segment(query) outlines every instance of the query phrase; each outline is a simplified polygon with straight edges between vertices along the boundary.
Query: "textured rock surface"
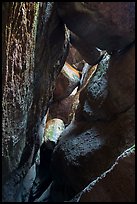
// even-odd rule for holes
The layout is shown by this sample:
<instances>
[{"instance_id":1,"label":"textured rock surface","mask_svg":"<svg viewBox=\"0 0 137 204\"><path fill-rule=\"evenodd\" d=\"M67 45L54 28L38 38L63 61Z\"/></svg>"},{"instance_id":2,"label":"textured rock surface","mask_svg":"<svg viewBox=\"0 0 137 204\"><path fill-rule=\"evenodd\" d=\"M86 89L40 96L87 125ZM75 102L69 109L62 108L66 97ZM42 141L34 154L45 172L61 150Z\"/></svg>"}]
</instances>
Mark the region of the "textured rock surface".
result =
<instances>
[{"instance_id":1,"label":"textured rock surface","mask_svg":"<svg viewBox=\"0 0 137 204\"><path fill-rule=\"evenodd\" d=\"M66 192L62 191L62 195L59 197L59 201L63 200L67 200L71 198L89 183L111 167L117 157L127 148L134 144L135 140L135 127L134 86L134 47L133 47L121 55L117 56L117 65L113 66L113 56L108 65L107 58L103 59L96 71L94 76L90 79L85 87L80 91L80 103L76 113L75 119L65 130L62 134L57 145L54 150L52 161L52 169L54 170L53 179L55 183L51 193L53 201L58 188L62 189L64 185ZM116 69L119 76L119 81L117 81L117 74L112 74ZM117 86L117 84L120 80L121 77L123 81L122 85ZM125 86L128 92L128 97L125 98ZM114 108L111 109L111 103L116 104ZM120 105L117 101L124 104L124 108ZM116 85L118 90L118 91L113 92ZM110 99L115 95L115 101ZM127 76L128 70L131 73ZM113 80L113 84L110 83L111 79ZM57 165L58 161L61 165ZM122 69L122 72L118 71ZM126 68L124 63L126 63Z\"/></svg>"},{"instance_id":2,"label":"textured rock surface","mask_svg":"<svg viewBox=\"0 0 137 204\"><path fill-rule=\"evenodd\" d=\"M82 111L80 110L80 115L83 114L80 117L85 117L86 119L88 118L92 120L103 119L107 120L117 115L118 113L123 112L132 106L135 102L135 49L133 45L128 51L120 55L116 55L112 56L110 62L105 55L102 61L99 65L95 74L89 81L89 82L86 87L82 90L80 97L80 108ZM109 68L107 68L108 66L109 64ZM77 114L78 118L79 114Z\"/></svg>"},{"instance_id":3,"label":"textured rock surface","mask_svg":"<svg viewBox=\"0 0 137 204\"><path fill-rule=\"evenodd\" d=\"M104 49L110 52L121 49L130 43L135 39L135 2L78 2L66 2L63 4L60 2L58 2L58 11L64 22L70 30L80 38L87 42L89 46L94 46L104 50Z\"/></svg>"},{"instance_id":4,"label":"textured rock surface","mask_svg":"<svg viewBox=\"0 0 137 204\"><path fill-rule=\"evenodd\" d=\"M3 181L4 183L10 173L18 167L26 141L26 136L28 121L28 112L30 111L33 99L33 93L34 61L35 38L37 26L38 4L26 3L16 3L3 3L3 19L7 18L3 23L3 59L3 84L2 82L3 89L3 93L2 106L3 110L2 125L3 130L2 145L2 161ZM33 146L33 139L32 144Z\"/></svg>"},{"instance_id":5,"label":"textured rock surface","mask_svg":"<svg viewBox=\"0 0 137 204\"><path fill-rule=\"evenodd\" d=\"M74 110L79 100L80 102L72 123L68 126L62 134L54 150L55 143L42 143L40 154L40 174L36 178L34 188L32 188L33 198L42 194L49 185L53 178L49 201L60 201L69 200L78 193L91 182L111 167L118 156L127 148L134 144L135 134L134 130L135 126L134 106L135 92L134 63L135 59L134 46L129 47L121 52L118 50L122 49L134 40L135 36L134 32L135 26L135 2L67 2L63 3L59 2L32 3L28 2L3 2L2 9L2 79L2 89L3 93L2 104L3 111L2 116L2 186L3 202L7 202L27 201L30 188L28 181L24 176L31 174L29 178L31 186L35 175L35 165L33 167L43 136L43 130L41 127L44 123L47 110L53 99L53 91L55 88L55 82L63 66L66 59L68 49L68 42L64 24L78 37L79 47L76 49L84 49L83 56L90 58L90 52L95 46L112 54L109 64L105 62L105 57L100 63L92 78L88 78L87 82L76 95ZM62 93L63 98L67 97L76 85L75 83L74 87ZM62 87L64 88L68 87L68 83ZM51 157L52 155L52 162L50 167ZM100 192L99 186L97 191ZM129 199L125 196L126 201ZM56 96L60 96L57 92Z\"/></svg>"},{"instance_id":6,"label":"textured rock surface","mask_svg":"<svg viewBox=\"0 0 137 204\"><path fill-rule=\"evenodd\" d=\"M68 188L68 198L63 195L65 199L72 198L75 194L82 190L90 181L92 181L111 166L119 154L134 143L135 136L134 135L134 130L135 126L134 121L134 107L132 109L120 115L115 119L106 123L107 122L92 122L88 123L84 122L75 123L68 126L61 136L59 142L54 151L53 156L52 168L54 172L53 177L55 182L60 186L60 182ZM59 163L61 165L56 165Z\"/></svg>"},{"instance_id":7,"label":"textured rock surface","mask_svg":"<svg viewBox=\"0 0 137 204\"><path fill-rule=\"evenodd\" d=\"M99 177L94 181L89 184L83 191L72 200L69 202L134 202L135 200L135 149L130 148L127 150L119 156L113 165L109 170L105 172Z\"/></svg>"},{"instance_id":8,"label":"textured rock surface","mask_svg":"<svg viewBox=\"0 0 137 204\"><path fill-rule=\"evenodd\" d=\"M17 194L16 196L17 189L21 183L21 180L27 172L35 158L35 156L40 144L39 139L38 130L42 120L46 113L49 102L52 96L56 78L60 71L65 61L67 53L67 39L65 43L65 37L64 26L58 17L56 11L56 5L53 3L30 3L26 2L24 3L16 2L4 3L3 1L3 27L2 32L3 48L2 52L3 56L3 81L2 85L3 93L2 106L3 110L2 123L3 128L2 147L2 162L3 184L5 183L3 190L3 201L17 201Z\"/></svg>"}]
</instances>

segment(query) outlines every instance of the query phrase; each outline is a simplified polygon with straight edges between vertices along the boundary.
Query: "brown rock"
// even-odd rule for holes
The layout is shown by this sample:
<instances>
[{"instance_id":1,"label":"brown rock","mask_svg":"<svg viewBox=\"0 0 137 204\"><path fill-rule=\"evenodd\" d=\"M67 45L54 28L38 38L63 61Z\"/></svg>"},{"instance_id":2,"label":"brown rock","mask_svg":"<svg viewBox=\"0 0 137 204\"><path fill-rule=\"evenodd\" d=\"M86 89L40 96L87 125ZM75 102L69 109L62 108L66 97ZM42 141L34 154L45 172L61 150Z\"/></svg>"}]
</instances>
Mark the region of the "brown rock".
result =
<instances>
[{"instance_id":1,"label":"brown rock","mask_svg":"<svg viewBox=\"0 0 137 204\"><path fill-rule=\"evenodd\" d=\"M135 38L135 2L66 2L63 4L60 2L58 2L58 12L60 16L69 29L80 38L90 46L94 46L99 48L102 50L106 50L110 53L116 50L122 49L132 42Z\"/></svg>"},{"instance_id":2,"label":"brown rock","mask_svg":"<svg viewBox=\"0 0 137 204\"><path fill-rule=\"evenodd\" d=\"M82 69L84 65L84 61L82 57L76 49L70 44L69 52L67 57L66 62L72 66L73 67L80 71L82 71Z\"/></svg>"},{"instance_id":3,"label":"brown rock","mask_svg":"<svg viewBox=\"0 0 137 204\"><path fill-rule=\"evenodd\" d=\"M70 122L69 114L71 113L71 108L73 104L74 98L75 96L74 95L70 95L70 96L60 101L54 102L54 103L50 105L49 115L48 118L57 118L62 119L65 124L69 124Z\"/></svg>"},{"instance_id":4,"label":"brown rock","mask_svg":"<svg viewBox=\"0 0 137 204\"><path fill-rule=\"evenodd\" d=\"M119 56L113 56L109 64L109 56L106 54L100 63L93 77L88 82L86 86L80 91L80 103L75 115L75 119L64 131L61 136L53 154L52 163L52 168L54 171L53 177L55 186L52 190L51 195L54 195L58 186L64 185L68 193L62 193L62 199L67 200L71 198L99 176L111 167L117 157L126 149L134 144L135 136L135 123L134 90L134 46ZM56 166L59 161L60 165ZM113 87L117 86L117 90ZM128 92L126 96L126 88ZM111 99L115 97L114 101ZM117 61L113 61L114 58Z\"/></svg>"},{"instance_id":5,"label":"brown rock","mask_svg":"<svg viewBox=\"0 0 137 204\"><path fill-rule=\"evenodd\" d=\"M102 57L101 56L101 52L96 49L96 47L92 46L88 46L90 45L86 42L87 41L80 38L73 33L71 31L70 40L71 44L76 48L81 55L85 62L86 62L92 66L93 66L99 62Z\"/></svg>"},{"instance_id":6,"label":"brown rock","mask_svg":"<svg viewBox=\"0 0 137 204\"><path fill-rule=\"evenodd\" d=\"M133 105L135 101L135 49L133 45L129 50L124 53L120 55L115 55L111 57L110 62L107 58L107 54L99 64L96 72L94 76L89 81L86 87L81 91L80 98L80 109L76 111L78 112L77 117L82 117L93 120L102 119L108 120L113 117L117 114L124 111Z\"/></svg>"},{"instance_id":7,"label":"brown rock","mask_svg":"<svg viewBox=\"0 0 137 204\"><path fill-rule=\"evenodd\" d=\"M135 151L130 148L120 155L110 169L102 174L102 175L92 182L81 192L79 196L76 196L73 200L73 202L124 202L135 202Z\"/></svg>"},{"instance_id":8,"label":"brown rock","mask_svg":"<svg viewBox=\"0 0 137 204\"><path fill-rule=\"evenodd\" d=\"M54 101L58 101L63 100L63 99L68 97L72 92L79 84L80 80L80 76L79 72L67 63L66 62L62 69L60 74L57 79L56 84L55 91L54 89L53 99Z\"/></svg>"},{"instance_id":9,"label":"brown rock","mask_svg":"<svg viewBox=\"0 0 137 204\"><path fill-rule=\"evenodd\" d=\"M65 37L65 32L64 25L58 16L55 7L56 9L55 3L45 2L46 3L38 2L3 2L2 13L3 26L2 33L3 48L2 46L3 63L2 80L3 80L2 87L3 94L2 103L2 133L2 184L6 186L3 187L3 202L17 202L18 194L23 178L35 160L36 155L40 145L40 140L38 132L41 122L47 111L48 105L53 93L53 88L56 79L66 59L68 41Z\"/></svg>"}]
</instances>

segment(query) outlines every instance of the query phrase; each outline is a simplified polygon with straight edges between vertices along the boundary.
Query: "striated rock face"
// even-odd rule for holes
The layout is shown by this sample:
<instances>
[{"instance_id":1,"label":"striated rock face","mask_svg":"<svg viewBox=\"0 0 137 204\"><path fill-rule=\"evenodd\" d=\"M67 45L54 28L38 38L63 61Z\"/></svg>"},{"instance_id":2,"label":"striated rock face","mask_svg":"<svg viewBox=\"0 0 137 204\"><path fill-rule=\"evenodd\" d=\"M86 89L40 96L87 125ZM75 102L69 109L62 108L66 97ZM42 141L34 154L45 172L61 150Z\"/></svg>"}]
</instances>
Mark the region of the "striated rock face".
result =
<instances>
[{"instance_id":1,"label":"striated rock face","mask_svg":"<svg viewBox=\"0 0 137 204\"><path fill-rule=\"evenodd\" d=\"M31 109L33 98L34 59L34 55L36 35L37 25L38 7L37 3L9 3L3 3L3 39L3 75L2 77L3 81L2 85L3 91L2 106L3 110L2 125L3 130L2 145L2 160L3 184L11 172L17 168L20 162L23 150L27 139L26 134L28 126L28 114ZM34 141L32 140L32 145L34 145ZM31 135L32 138L34 137Z\"/></svg>"},{"instance_id":2,"label":"striated rock face","mask_svg":"<svg viewBox=\"0 0 137 204\"><path fill-rule=\"evenodd\" d=\"M60 71L65 61L67 54L67 40L65 40L65 31L64 26L58 17L56 11L56 4L48 2L50 3L9 2L3 2L2 12L3 18L2 40L3 50L2 48L3 60L2 87L3 91L2 106L3 110L2 121L3 134L2 139L2 162L3 194L3 202L10 201L10 202L17 201L17 191L22 179L25 175L35 159L35 156L40 144L38 130L42 120L46 113L50 99L52 98L53 90L56 78Z\"/></svg>"}]
</instances>

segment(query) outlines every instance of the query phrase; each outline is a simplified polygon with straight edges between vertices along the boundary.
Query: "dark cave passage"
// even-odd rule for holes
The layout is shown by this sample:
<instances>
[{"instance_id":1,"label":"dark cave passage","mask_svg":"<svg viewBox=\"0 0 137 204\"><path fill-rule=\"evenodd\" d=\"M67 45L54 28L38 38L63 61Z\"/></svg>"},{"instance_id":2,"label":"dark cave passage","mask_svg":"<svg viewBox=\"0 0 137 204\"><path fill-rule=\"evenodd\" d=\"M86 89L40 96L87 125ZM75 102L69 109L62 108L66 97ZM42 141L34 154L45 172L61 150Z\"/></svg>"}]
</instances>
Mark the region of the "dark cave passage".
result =
<instances>
[{"instance_id":1,"label":"dark cave passage","mask_svg":"<svg viewBox=\"0 0 137 204\"><path fill-rule=\"evenodd\" d=\"M135 202L135 197L135 75L135 2L29 2L2 2L2 114L2 202Z\"/></svg>"}]
</instances>

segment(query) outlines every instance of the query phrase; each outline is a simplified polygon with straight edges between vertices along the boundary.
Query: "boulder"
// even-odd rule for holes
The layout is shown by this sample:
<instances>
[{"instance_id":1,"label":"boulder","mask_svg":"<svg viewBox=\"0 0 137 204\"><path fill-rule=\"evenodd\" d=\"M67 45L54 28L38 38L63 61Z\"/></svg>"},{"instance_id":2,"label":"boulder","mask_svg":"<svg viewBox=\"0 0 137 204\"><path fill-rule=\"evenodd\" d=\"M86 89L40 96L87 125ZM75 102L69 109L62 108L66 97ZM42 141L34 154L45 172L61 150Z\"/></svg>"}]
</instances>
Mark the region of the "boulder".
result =
<instances>
[{"instance_id":1,"label":"boulder","mask_svg":"<svg viewBox=\"0 0 137 204\"><path fill-rule=\"evenodd\" d=\"M78 37L78 36L71 32L70 37L70 41L72 45L76 48L86 63L90 64L90 66L94 66L96 64L101 60L102 56L101 57L102 53L102 52L97 49L97 48L93 46L89 46L89 44L85 42L87 41L85 40L84 40Z\"/></svg>"},{"instance_id":2,"label":"boulder","mask_svg":"<svg viewBox=\"0 0 137 204\"><path fill-rule=\"evenodd\" d=\"M63 100L63 99L68 97L72 92L79 84L80 80L80 76L79 71L78 71L71 66L66 62L61 71L61 72L58 77L56 81L56 84L55 89L53 95L53 101L59 101Z\"/></svg>"},{"instance_id":3,"label":"boulder","mask_svg":"<svg viewBox=\"0 0 137 204\"><path fill-rule=\"evenodd\" d=\"M86 187L89 183L93 181L112 166L117 157L125 150L133 145L135 141L135 126L134 85L134 46L125 51L124 53L110 57L107 53L99 64L93 76L88 81L88 82L81 91L79 98L80 102L75 114L75 117L71 124L63 131L53 152L51 167L53 174L54 187L51 192L51 200L55 201L56 197L57 189L61 189L65 188L66 190L62 192L62 196L59 196L59 201L64 200L69 200L76 194ZM125 90L129 93L127 95ZM117 91L115 88L116 85Z\"/></svg>"},{"instance_id":4,"label":"boulder","mask_svg":"<svg viewBox=\"0 0 137 204\"><path fill-rule=\"evenodd\" d=\"M120 114L114 119L108 122L103 121L89 122L80 121L80 122L75 121L68 126L62 134L53 152L51 166L53 178L56 188L51 192L51 196L54 201L57 199L53 196L57 190L58 186L65 186L66 191L67 193L62 192L62 200L68 200L78 193L87 186L90 182L94 180L99 176L105 171L109 169L112 165L117 157L127 148L134 144L135 140L135 135L134 130L135 126L134 115L134 107L125 112Z\"/></svg>"},{"instance_id":5,"label":"boulder","mask_svg":"<svg viewBox=\"0 0 137 204\"><path fill-rule=\"evenodd\" d=\"M49 140L50 141L52 141L56 143L60 135L63 131L65 127L64 124L64 123L61 119L55 118L54 119L48 120L45 127L44 138L45 142Z\"/></svg>"},{"instance_id":6,"label":"boulder","mask_svg":"<svg viewBox=\"0 0 137 204\"><path fill-rule=\"evenodd\" d=\"M84 65L84 60L77 50L70 44L69 51L66 61L66 62L76 69L80 71L82 71L82 69Z\"/></svg>"},{"instance_id":7,"label":"boulder","mask_svg":"<svg viewBox=\"0 0 137 204\"><path fill-rule=\"evenodd\" d=\"M113 55L110 59L110 55L105 54L102 60L99 64L95 73L91 79L89 79L89 83L86 86L81 92L80 97L80 108L76 111L79 112L76 117L83 117L90 120L98 120L103 119L108 120L113 117L131 107L135 102L135 50L134 45L122 54L118 55Z\"/></svg>"},{"instance_id":8,"label":"boulder","mask_svg":"<svg viewBox=\"0 0 137 204\"><path fill-rule=\"evenodd\" d=\"M97 47L102 50L107 50L108 54L113 52L124 48L133 41L135 40L135 2L65 2L63 5L62 2L57 2L58 13L68 28L72 32L81 39L82 39L84 43L87 43L89 47Z\"/></svg>"},{"instance_id":9,"label":"boulder","mask_svg":"<svg viewBox=\"0 0 137 204\"><path fill-rule=\"evenodd\" d=\"M71 115L71 108L73 104L75 96L76 95L70 95L70 96L60 101L55 102L50 105L49 113L48 118L49 119L57 118L63 120L64 124L67 125L71 122L70 113Z\"/></svg>"}]
</instances>

